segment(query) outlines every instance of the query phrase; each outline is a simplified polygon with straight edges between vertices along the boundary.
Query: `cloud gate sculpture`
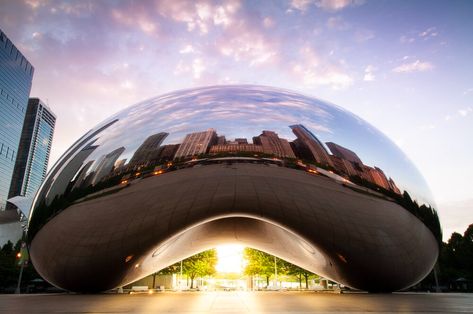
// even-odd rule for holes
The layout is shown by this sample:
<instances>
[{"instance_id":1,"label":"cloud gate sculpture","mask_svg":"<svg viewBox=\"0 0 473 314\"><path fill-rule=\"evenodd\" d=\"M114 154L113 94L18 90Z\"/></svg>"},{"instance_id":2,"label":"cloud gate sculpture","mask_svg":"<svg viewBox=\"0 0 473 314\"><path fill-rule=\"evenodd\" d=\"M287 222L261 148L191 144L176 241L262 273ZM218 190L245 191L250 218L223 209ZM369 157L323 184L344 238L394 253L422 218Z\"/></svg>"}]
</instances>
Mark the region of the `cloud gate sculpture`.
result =
<instances>
[{"instance_id":1,"label":"cloud gate sculpture","mask_svg":"<svg viewBox=\"0 0 473 314\"><path fill-rule=\"evenodd\" d=\"M237 243L265 251L327 278L354 288L376 292L394 291L408 287L422 280L431 270L437 258L441 231L434 203L426 184L414 166L391 141L362 119L340 108L317 99L280 89L247 85L206 87L169 93L140 103L120 112L88 132L71 146L50 171L32 204L27 233L31 259L38 272L52 284L71 291L98 292L127 284L192 255L222 243Z\"/></svg>"}]
</instances>

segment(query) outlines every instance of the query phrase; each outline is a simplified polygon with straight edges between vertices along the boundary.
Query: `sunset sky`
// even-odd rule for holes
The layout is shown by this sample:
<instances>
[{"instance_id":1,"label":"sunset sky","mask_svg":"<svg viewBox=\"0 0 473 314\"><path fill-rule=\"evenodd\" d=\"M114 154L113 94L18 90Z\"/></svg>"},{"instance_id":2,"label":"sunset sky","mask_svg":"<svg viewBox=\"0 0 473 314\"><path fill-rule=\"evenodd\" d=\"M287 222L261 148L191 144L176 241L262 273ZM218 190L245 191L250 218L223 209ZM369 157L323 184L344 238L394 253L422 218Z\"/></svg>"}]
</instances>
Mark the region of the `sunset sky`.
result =
<instances>
[{"instance_id":1,"label":"sunset sky","mask_svg":"<svg viewBox=\"0 0 473 314\"><path fill-rule=\"evenodd\" d=\"M462 234L473 219L473 1L393 1L333 0L247 1L71 1L0 0L0 27L35 67L31 96L40 98L48 103L57 116L57 122L50 165L80 136L101 121L119 110L145 99L178 89L208 85L231 84L259 84L289 89L332 102L362 117L395 141L417 166L429 184L437 203L446 240L454 230Z\"/></svg>"}]
</instances>

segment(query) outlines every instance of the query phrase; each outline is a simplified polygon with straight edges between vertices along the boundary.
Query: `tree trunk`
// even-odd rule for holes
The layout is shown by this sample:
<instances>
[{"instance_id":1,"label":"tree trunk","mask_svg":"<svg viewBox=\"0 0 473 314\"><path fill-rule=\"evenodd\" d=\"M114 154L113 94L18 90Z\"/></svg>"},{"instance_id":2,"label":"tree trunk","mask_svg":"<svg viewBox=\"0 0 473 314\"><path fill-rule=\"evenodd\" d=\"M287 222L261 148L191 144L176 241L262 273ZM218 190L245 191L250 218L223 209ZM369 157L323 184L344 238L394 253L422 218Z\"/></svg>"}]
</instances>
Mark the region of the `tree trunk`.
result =
<instances>
[{"instance_id":1,"label":"tree trunk","mask_svg":"<svg viewBox=\"0 0 473 314\"><path fill-rule=\"evenodd\" d=\"M304 277L305 277L306 289L310 288L308 286L308 279L309 275L305 274Z\"/></svg>"},{"instance_id":2,"label":"tree trunk","mask_svg":"<svg viewBox=\"0 0 473 314\"><path fill-rule=\"evenodd\" d=\"M267 276L266 277L266 285L267 283L266 287L270 286L269 285L269 278L271 277Z\"/></svg>"},{"instance_id":3,"label":"tree trunk","mask_svg":"<svg viewBox=\"0 0 473 314\"><path fill-rule=\"evenodd\" d=\"M192 276L190 277L191 281L191 284L190 289L193 289L194 277L196 276Z\"/></svg>"},{"instance_id":4,"label":"tree trunk","mask_svg":"<svg viewBox=\"0 0 473 314\"><path fill-rule=\"evenodd\" d=\"M154 273L153 276L152 289L155 289L155 285L156 275L158 273Z\"/></svg>"},{"instance_id":5,"label":"tree trunk","mask_svg":"<svg viewBox=\"0 0 473 314\"><path fill-rule=\"evenodd\" d=\"M300 274L298 275L299 283L299 287L301 290L302 286L302 274Z\"/></svg>"}]
</instances>

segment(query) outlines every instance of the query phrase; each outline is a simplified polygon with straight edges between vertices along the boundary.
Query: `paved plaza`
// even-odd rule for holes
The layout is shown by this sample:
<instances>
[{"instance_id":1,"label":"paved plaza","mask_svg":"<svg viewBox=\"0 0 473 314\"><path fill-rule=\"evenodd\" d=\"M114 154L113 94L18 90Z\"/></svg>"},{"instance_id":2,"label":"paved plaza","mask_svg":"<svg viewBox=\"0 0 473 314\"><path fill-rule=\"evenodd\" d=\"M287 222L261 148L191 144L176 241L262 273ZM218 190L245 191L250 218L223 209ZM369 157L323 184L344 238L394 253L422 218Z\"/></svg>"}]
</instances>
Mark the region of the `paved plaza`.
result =
<instances>
[{"instance_id":1,"label":"paved plaza","mask_svg":"<svg viewBox=\"0 0 473 314\"><path fill-rule=\"evenodd\" d=\"M473 294L422 294L406 293L384 294L337 294L305 292L221 292L170 292L149 294L121 295L109 294L87 295L66 294L36 295L0 295L0 313L335 313L363 313L367 312L380 313L473 313Z\"/></svg>"}]
</instances>

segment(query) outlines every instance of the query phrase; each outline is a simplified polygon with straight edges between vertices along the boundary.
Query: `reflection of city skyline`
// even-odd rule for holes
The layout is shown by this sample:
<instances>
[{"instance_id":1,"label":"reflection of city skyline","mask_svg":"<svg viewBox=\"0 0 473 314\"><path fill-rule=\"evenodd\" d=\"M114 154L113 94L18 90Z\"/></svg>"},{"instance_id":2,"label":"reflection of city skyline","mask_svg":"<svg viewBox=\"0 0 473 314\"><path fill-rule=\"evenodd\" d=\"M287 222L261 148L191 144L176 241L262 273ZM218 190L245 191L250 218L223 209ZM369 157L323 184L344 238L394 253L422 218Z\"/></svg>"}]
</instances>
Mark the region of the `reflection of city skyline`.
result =
<instances>
[{"instance_id":1,"label":"reflection of city skyline","mask_svg":"<svg viewBox=\"0 0 473 314\"><path fill-rule=\"evenodd\" d=\"M161 145L170 133L160 132L147 137L137 149L129 160L118 158L126 150L122 147L108 153L114 158L102 156L100 161L93 161L96 167L91 167L92 163L87 163L81 170L74 183L74 188L85 185L94 185L111 176L169 162L185 162L192 159L227 155L236 156L276 157L285 160L300 160L299 164L309 168L313 165L333 172L349 180L353 180L358 183L367 182L388 191L401 194L400 190L392 178L388 178L382 169L376 166L372 167L364 164L359 156L353 151L334 142L326 142L325 146L308 128L301 124L288 126L297 137L292 141L279 137L278 133L270 130L263 130L260 135L253 136L250 142L247 138L227 139L224 134L218 134L216 129L210 128L205 131L187 133L181 143ZM105 159L107 164L105 168L100 165ZM87 177L83 177L87 171Z\"/></svg>"}]
</instances>

